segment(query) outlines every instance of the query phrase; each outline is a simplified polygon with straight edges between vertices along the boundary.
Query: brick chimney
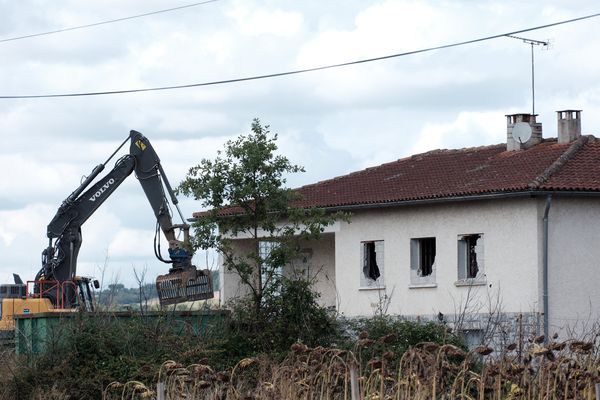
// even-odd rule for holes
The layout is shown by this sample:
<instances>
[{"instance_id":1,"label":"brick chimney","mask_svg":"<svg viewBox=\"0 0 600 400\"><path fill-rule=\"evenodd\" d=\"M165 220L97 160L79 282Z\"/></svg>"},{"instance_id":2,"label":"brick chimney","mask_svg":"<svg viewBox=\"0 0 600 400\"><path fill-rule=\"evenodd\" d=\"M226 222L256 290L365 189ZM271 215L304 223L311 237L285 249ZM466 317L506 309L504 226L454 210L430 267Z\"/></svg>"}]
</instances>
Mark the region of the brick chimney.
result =
<instances>
[{"instance_id":1,"label":"brick chimney","mask_svg":"<svg viewBox=\"0 0 600 400\"><path fill-rule=\"evenodd\" d=\"M535 145L541 143L542 139L542 124L537 122L536 119L537 114L513 114L511 115L506 115L507 119L507 151L512 151L530 148ZM514 126L521 123L525 123L529 125L531 129L531 135L528 140L524 141L524 142L513 137Z\"/></svg>"},{"instance_id":2,"label":"brick chimney","mask_svg":"<svg viewBox=\"0 0 600 400\"><path fill-rule=\"evenodd\" d=\"M581 135L581 110L565 110L561 111L557 111L558 131L558 143L564 144L569 143L573 141L578 139Z\"/></svg>"}]
</instances>

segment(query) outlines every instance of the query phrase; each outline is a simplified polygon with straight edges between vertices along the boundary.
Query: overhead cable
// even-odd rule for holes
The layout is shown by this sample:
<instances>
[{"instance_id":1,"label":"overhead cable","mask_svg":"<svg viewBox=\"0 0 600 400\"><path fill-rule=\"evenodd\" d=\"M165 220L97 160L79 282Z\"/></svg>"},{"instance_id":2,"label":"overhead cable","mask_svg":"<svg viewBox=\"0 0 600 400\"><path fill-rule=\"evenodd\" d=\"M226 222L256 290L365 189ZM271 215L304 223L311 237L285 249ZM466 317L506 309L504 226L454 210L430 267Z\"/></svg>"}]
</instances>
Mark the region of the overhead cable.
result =
<instances>
[{"instance_id":1,"label":"overhead cable","mask_svg":"<svg viewBox=\"0 0 600 400\"><path fill-rule=\"evenodd\" d=\"M207 0L200 2L166 9L149 12L132 16L109 20L88 24L49 31L15 37L0 39L0 43L8 42L42 36L60 33L75 30L93 27L138 18L144 17L157 14L169 12L202 5L213 2L220 1L218 0Z\"/></svg>"},{"instance_id":2,"label":"overhead cable","mask_svg":"<svg viewBox=\"0 0 600 400\"><path fill-rule=\"evenodd\" d=\"M481 42L499 38L542 29L575 22L600 16L600 13L594 14L557 22L489 36L458 42L400 53L328 65L282 72L230 79L197 83L146 88L106 91L50 94L28 95L0 95L0 99L21 99L44 98L71 97L96 96L144 92L170 90L206 86L211 86L278 77L293 75L366 63L384 60L450 48Z\"/></svg>"}]
</instances>

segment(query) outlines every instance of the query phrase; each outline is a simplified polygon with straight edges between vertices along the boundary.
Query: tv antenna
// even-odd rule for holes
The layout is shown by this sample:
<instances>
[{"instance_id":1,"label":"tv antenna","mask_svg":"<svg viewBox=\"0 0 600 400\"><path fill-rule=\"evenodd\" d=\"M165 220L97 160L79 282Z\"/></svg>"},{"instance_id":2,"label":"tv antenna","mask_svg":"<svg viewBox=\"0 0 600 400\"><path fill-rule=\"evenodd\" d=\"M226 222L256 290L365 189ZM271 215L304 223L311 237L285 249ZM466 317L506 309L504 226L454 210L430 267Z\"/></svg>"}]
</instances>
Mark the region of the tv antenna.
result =
<instances>
[{"instance_id":1,"label":"tv antenna","mask_svg":"<svg viewBox=\"0 0 600 400\"><path fill-rule=\"evenodd\" d=\"M532 98L532 115L535 115L535 78L534 57L534 46L543 46L545 47L549 45L549 41L542 41L531 39L524 38L512 35L506 35L507 37L520 40L527 44L530 44L531 48L531 76Z\"/></svg>"}]
</instances>

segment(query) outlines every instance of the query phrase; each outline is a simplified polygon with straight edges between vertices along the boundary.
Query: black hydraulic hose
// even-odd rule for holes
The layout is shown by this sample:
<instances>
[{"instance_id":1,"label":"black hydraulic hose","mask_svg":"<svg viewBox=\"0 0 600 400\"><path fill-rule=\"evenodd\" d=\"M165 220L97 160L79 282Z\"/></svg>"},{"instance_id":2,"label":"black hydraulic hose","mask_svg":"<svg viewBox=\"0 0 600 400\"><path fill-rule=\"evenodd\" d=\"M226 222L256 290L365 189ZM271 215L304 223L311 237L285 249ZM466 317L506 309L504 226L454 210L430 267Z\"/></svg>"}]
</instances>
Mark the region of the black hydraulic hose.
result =
<instances>
[{"instance_id":1,"label":"black hydraulic hose","mask_svg":"<svg viewBox=\"0 0 600 400\"><path fill-rule=\"evenodd\" d=\"M164 263L171 264L174 262L171 260L165 260L162 256L160 248L160 236L159 238L160 224L158 220L157 221L156 228L154 238L154 252L157 259Z\"/></svg>"},{"instance_id":2,"label":"black hydraulic hose","mask_svg":"<svg viewBox=\"0 0 600 400\"><path fill-rule=\"evenodd\" d=\"M129 141L129 137L127 137L108 158L104 163L105 164L107 164L122 147Z\"/></svg>"},{"instance_id":3,"label":"black hydraulic hose","mask_svg":"<svg viewBox=\"0 0 600 400\"><path fill-rule=\"evenodd\" d=\"M119 145L115 151L111 154L105 162L96 166L92 171L90 175L85 178L85 179L75 191L69 195L69 197L64 202L68 204L72 204L77 198L87 187L104 169L106 164L111 160L114 156L125 144L129 139L128 137L124 142Z\"/></svg>"}]
</instances>

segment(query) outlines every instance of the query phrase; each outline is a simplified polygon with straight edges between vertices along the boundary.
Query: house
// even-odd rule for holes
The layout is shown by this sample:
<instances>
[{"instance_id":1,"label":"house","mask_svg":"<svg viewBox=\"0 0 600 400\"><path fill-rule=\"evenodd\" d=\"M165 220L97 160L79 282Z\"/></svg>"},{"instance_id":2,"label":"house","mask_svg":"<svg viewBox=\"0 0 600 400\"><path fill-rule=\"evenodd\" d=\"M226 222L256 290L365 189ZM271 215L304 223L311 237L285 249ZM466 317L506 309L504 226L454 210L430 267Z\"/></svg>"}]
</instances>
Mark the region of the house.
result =
<instances>
[{"instance_id":1,"label":"house","mask_svg":"<svg viewBox=\"0 0 600 400\"><path fill-rule=\"evenodd\" d=\"M579 110L558 111L558 138L543 138L541 125L533 114L507 115L507 143L452 150L435 150L298 188L302 198L298 205L352 212L351 223L341 222L327 229L320 241L306 244L298 267L316 278L322 301L347 316L368 316L381 311L413 318L428 318L461 325L462 329L473 333L476 341L489 333L489 322L496 317L495 333L511 331L513 335L535 332L570 334L569 329L588 330L600 314L600 157L600 140L590 135L581 135L581 114ZM226 300L241 293L235 275L221 270L222 298ZM241 238L237 244L242 252L245 242Z\"/></svg>"}]
</instances>

